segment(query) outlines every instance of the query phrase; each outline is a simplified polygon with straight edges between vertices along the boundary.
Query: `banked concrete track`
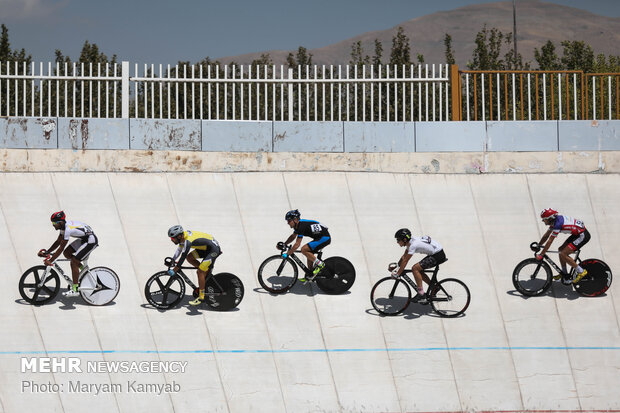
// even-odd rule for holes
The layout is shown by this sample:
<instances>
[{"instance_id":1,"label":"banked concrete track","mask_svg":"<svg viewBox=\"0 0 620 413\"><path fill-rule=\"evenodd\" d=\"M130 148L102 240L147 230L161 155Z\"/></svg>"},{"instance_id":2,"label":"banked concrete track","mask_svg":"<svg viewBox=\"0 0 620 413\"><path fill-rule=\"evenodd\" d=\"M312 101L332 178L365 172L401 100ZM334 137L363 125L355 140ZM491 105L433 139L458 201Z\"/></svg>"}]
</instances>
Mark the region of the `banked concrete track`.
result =
<instances>
[{"instance_id":1,"label":"banked concrete track","mask_svg":"<svg viewBox=\"0 0 620 413\"><path fill-rule=\"evenodd\" d=\"M551 174L441 175L339 172L293 173L4 173L0 175L0 260L3 272L0 282L0 412L253 412L569 411L620 410L620 280L602 298L584 298L557 282L547 295L526 299L515 292L510 279L515 264L532 254L527 245L540 237L544 229L537 216L542 208L550 206L583 219L593 235L582 256L603 258L616 272L620 270L620 177L616 174ZM62 208L71 217L91 224L101 242L90 263L113 267L121 278L122 290L112 305L94 308L64 297L40 308L26 305L17 290L18 278L28 267L41 263L35 252L50 245L56 235L48 221L51 212ZM383 319L374 312L368 299L371 286L386 273L386 266L402 253L392 238L396 229L405 226L438 239L444 246L450 260L442 267L441 276L456 276L467 283L472 293L472 303L464 318L440 319L416 303L402 316ZM174 250L165 230L175 223L214 234L224 248L216 269L236 273L246 285L245 297L237 311L222 313L188 307L187 299L175 310L160 312L149 307L143 295L144 283ZM346 256L357 268L357 280L349 294L329 297L310 285L298 285L286 295L272 296L261 289L255 275L262 260L275 252L275 243L290 235L282 216L289 208L299 208L305 218L317 218L329 227L334 240L325 253ZM78 357L83 365L89 361L187 361L185 372L23 372L22 359ZM169 384L168 391L139 391L139 384ZM86 392L68 391L77 383L90 385ZM105 391L105 384L121 386Z\"/></svg>"}]
</instances>

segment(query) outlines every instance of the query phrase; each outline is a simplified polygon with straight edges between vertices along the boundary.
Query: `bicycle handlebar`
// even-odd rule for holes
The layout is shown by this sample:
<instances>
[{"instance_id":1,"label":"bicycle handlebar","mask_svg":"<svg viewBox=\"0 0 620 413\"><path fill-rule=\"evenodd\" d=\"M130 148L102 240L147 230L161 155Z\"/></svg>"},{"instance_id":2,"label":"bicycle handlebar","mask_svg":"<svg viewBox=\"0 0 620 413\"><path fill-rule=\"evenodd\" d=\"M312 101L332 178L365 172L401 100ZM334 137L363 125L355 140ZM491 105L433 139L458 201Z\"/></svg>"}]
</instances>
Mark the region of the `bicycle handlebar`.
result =
<instances>
[{"instance_id":1,"label":"bicycle handlebar","mask_svg":"<svg viewBox=\"0 0 620 413\"><path fill-rule=\"evenodd\" d=\"M537 242L533 242L530 244L530 248L532 251L537 253L538 252L542 249L541 245Z\"/></svg>"}]
</instances>

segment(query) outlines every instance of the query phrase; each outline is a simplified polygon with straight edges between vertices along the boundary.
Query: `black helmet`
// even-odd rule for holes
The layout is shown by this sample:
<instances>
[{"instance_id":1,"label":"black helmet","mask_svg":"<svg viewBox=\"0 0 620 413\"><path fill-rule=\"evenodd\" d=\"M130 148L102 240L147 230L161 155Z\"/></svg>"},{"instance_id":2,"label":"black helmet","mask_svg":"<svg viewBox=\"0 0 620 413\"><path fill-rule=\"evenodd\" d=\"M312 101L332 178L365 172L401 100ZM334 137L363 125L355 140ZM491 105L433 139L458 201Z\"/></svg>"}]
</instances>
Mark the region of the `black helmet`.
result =
<instances>
[{"instance_id":1,"label":"black helmet","mask_svg":"<svg viewBox=\"0 0 620 413\"><path fill-rule=\"evenodd\" d=\"M300 213L296 208L295 210L291 210L287 212L285 216L285 220L287 221L291 220L295 218L300 218Z\"/></svg>"},{"instance_id":2,"label":"black helmet","mask_svg":"<svg viewBox=\"0 0 620 413\"><path fill-rule=\"evenodd\" d=\"M410 240L412 234L410 230L406 228L402 228L397 231L396 230L395 236L396 240L406 242Z\"/></svg>"},{"instance_id":3,"label":"black helmet","mask_svg":"<svg viewBox=\"0 0 620 413\"><path fill-rule=\"evenodd\" d=\"M65 221L66 219L65 213L62 211L57 211L59 212L54 212L51 216L50 220L54 223L62 221Z\"/></svg>"},{"instance_id":4,"label":"black helmet","mask_svg":"<svg viewBox=\"0 0 620 413\"><path fill-rule=\"evenodd\" d=\"M168 236L171 238L176 238L176 237L184 232L184 229L179 225L173 225L168 231Z\"/></svg>"}]
</instances>

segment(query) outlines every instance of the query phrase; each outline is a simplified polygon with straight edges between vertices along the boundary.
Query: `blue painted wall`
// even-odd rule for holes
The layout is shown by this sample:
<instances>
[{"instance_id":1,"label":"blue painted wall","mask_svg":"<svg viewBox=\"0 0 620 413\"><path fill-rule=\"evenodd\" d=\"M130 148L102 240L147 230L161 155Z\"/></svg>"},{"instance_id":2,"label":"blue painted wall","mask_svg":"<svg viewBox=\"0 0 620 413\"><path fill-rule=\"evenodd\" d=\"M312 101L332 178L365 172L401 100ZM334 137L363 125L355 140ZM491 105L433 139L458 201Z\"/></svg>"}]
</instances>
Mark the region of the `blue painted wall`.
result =
<instances>
[{"instance_id":1,"label":"blue painted wall","mask_svg":"<svg viewBox=\"0 0 620 413\"><path fill-rule=\"evenodd\" d=\"M298 122L128 119L7 118L0 120L0 148L73 149L136 149L240 152L481 152L508 151L605 151L620 150L620 121L507 121L461 122Z\"/></svg>"}]
</instances>

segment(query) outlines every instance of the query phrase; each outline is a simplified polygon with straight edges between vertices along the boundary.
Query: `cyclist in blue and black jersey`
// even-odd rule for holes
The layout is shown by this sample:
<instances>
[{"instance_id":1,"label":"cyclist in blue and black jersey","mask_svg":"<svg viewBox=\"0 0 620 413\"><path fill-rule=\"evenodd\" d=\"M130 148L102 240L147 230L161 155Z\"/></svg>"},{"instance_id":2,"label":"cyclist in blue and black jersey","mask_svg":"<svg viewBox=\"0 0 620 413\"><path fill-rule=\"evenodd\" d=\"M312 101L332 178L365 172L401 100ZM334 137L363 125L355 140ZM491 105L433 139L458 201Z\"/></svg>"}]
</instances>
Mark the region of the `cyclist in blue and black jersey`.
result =
<instances>
[{"instance_id":1,"label":"cyclist in blue and black jersey","mask_svg":"<svg viewBox=\"0 0 620 413\"><path fill-rule=\"evenodd\" d=\"M313 240L301 248L301 253L307 258L308 268L313 268L313 276L316 276L324 267L324 263L313 254L331 243L331 238L327 227L314 220L300 219L300 213L297 209L286 212L285 219L288 224L294 231L285 242L288 244L296 238L295 242L288 252L290 255L298 249L304 236L311 237ZM308 281L305 277L299 280L304 282ZM284 254L285 258L288 255Z\"/></svg>"}]
</instances>

